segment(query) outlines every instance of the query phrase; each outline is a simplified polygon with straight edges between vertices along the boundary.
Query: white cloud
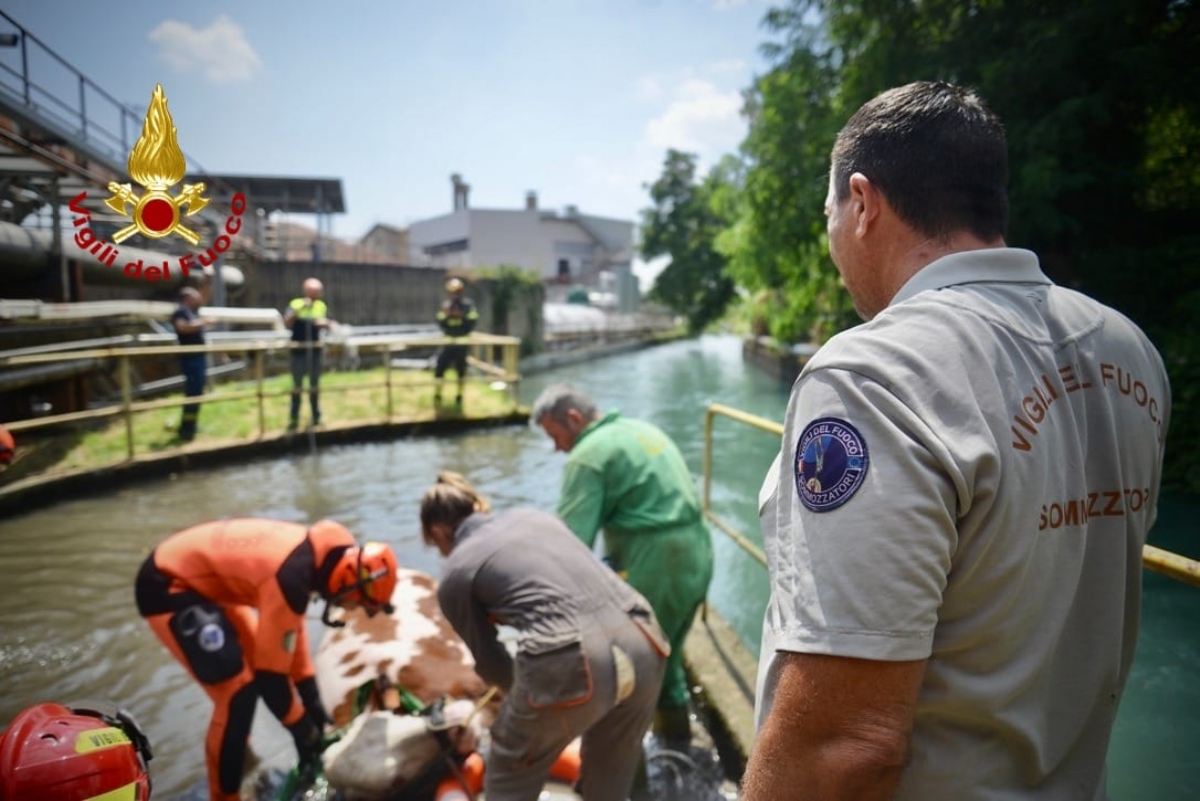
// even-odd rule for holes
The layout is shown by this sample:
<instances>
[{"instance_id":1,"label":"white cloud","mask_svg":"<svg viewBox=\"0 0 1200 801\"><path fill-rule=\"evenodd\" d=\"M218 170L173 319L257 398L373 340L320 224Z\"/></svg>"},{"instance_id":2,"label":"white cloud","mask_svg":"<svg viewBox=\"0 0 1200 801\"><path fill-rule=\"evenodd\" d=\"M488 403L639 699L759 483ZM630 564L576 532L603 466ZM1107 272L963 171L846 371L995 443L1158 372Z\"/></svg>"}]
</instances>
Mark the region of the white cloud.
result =
<instances>
[{"instance_id":1,"label":"white cloud","mask_svg":"<svg viewBox=\"0 0 1200 801\"><path fill-rule=\"evenodd\" d=\"M159 46L160 55L177 71L201 71L208 80L218 84L248 81L261 62L254 49L246 38L242 27L225 15L218 15L208 27L197 29L186 23L173 20L162 21L149 35L149 40Z\"/></svg>"},{"instance_id":2,"label":"white cloud","mask_svg":"<svg viewBox=\"0 0 1200 801\"><path fill-rule=\"evenodd\" d=\"M660 149L672 148L711 157L735 150L745 135L746 127L741 115L742 98L738 89L722 90L710 81L690 77L674 91L672 100L663 113L646 123L644 137L649 144Z\"/></svg>"}]
</instances>

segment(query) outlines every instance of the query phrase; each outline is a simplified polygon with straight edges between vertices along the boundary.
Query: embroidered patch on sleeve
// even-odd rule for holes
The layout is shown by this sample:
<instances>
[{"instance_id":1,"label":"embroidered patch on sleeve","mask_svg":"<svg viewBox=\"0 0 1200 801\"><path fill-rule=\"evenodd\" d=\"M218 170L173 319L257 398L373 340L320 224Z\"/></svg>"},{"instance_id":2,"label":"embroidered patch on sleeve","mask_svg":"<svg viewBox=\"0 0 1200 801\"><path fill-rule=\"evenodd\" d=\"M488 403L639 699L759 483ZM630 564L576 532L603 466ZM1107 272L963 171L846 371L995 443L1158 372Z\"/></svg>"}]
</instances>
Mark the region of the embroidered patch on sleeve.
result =
<instances>
[{"instance_id":1,"label":"embroidered patch on sleeve","mask_svg":"<svg viewBox=\"0 0 1200 801\"><path fill-rule=\"evenodd\" d=\"M847 502L859 488L866 476L869 460L866 443L857 430L846 421L835 418L820 418L809 423L800 436L795 452L794 471L797 492L803 505L814 512L826 512L837 508Z\"/></svg>"}]
</instances>

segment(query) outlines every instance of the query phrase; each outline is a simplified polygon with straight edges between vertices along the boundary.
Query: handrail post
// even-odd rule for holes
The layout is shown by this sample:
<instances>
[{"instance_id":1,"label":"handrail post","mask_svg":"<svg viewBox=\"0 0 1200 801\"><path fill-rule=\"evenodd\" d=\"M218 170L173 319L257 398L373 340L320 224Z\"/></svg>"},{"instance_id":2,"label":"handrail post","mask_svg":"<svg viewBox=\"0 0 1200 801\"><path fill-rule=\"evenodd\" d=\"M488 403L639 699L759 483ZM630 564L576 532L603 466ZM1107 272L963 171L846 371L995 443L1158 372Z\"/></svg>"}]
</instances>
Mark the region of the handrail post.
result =
<instances>
[{"instance_id":1,"label":"handrail post","mask_svg":"<svg viewBox=\"0 0 1200 801\"><path fill-rule=\"evenodd\" d=\"M386 399L386 422L390 427L393 417L393 402L391 352L392 354L392 344L390 342L384 344L384 356Z\"/></svg>"},{"instance_id":2,"label":"handrail post","mask_svg":"<svg viewBox=\"0 0 1200 801\"><path fill-rule=\"evenodd\" d=\"M121 385L123 414L125 420L128 458L131 462L135 456L134 434L132 420L132 391L129 359L128 355L120 355L119 369Z\"/></svg>"},{"instance_id":3,"label":"handrail post","mask_svg":"<svg viewBox=\"0 0 1200 801\"><path fill-rule=\"evenodd\" d=\"M259 439L265 438L265 419L264 396L264 352L260 347L255 353L255 370L257 389L257 398L259 425Z\"/></svg>"},{"instance_id":4,"label":"handrail post","mask_svg":"<svg viewBox=\"0 0 1200 801\"><path fill-rule=\"evenodd\" d=\"M710 505L712 474L712 438L714 418L714 411L711 406L706 409L704 432L702 510L706 512L710 510Z\"/></svg>"},{"instance_id":5,"label":"handrail post","mask_svg":"<svg viewBox=\"0 0 1200 801\"><path fill-rule=\"evenodd\" d=\"M88 128L86 108L86 104L85 77L80 73L79 80L79 96L80 110L81 130L83 138L86 141L88 137Z\"/></svg>"},{"instance_id":6,"label":"handrail post","mask_svg":"<svg viewBox=\"0 0 1200 801\"><path fill-rule=\"evenodd\" d=\"M515 343L509 342L504 344L502 351L502 357L504 361L504 367L509 379L509 393L511 406L515 409L518 402L519 341Z\"/></svg>"},{"instance_id":7,"label":"handrail post","mask_svg":"<svg viewBox=\"0 0 1200 801\"><path fill-rule=\"evenodd\" d=\"M30 80L29 74L28 51L28 36L26 31L22 28L21 33L21 52L22 72L24 101L27 106L31 105Z\"/></svg>"}]
</instances>

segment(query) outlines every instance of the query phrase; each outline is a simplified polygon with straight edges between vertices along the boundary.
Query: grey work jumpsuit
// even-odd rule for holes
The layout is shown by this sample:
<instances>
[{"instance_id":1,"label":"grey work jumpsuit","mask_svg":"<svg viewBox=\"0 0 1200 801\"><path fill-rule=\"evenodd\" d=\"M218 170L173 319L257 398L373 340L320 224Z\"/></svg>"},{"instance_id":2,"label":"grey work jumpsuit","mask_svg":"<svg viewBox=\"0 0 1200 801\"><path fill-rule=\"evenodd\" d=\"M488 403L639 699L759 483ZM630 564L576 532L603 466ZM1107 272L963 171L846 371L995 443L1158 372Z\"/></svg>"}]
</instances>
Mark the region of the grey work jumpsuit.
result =
<instances>
[{"instance_id":1,"label":"grey work jumpsuit","mask_svg":"<svg viewBox=\"0 0 1200 801\"><path fill-rule=\"evenodd\" d=\"M475 514L466 519L455 532L455 546L445 566L438 597L444 614L472 651L479 675L508 693L492 731L492 745L486 761L485 793L489 801L532 801L538 798L552 763L569 741L582 734L580 791L586 801L623 801L628 797L642 752L642 739L652 719L670 649L647 601L612 572L557 517L535 510L519 509L491 515ZM518 651L515 661L497 638L497 622L518 631Z\"/></svg>"}]
</instances>

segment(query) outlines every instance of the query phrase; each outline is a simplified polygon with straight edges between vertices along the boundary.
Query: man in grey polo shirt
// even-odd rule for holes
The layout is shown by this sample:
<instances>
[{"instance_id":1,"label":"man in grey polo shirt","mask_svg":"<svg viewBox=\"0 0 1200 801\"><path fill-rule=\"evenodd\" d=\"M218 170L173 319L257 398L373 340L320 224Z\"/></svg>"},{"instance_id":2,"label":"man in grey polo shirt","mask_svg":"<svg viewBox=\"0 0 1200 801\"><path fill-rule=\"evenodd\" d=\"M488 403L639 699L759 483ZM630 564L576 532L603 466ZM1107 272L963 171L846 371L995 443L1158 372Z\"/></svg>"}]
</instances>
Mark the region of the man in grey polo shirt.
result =
<instances>
[{"instance_id":1,"label":"man in grey polo shirt","mask_svg":"<svg viewBox=\"0 0 1200 801\"><path fill-rule=\"evenodd\" d=\"M827 210L830 252L865 324L830 339L805 367L791 394L781 450L760 495L760 515L772 582L760 666L759 735L744 780L744 799L1105 799L1105 755L1120 696L1134 655L1141 595L1141 549L1156 512L1171 395L1160 356L1140 330L1121 314L1045 278L1033 253L1005 247L1007 156L1002 124L972 91L923 81L885 92L859 109L835 139Z\"/></svg>"}]
</instances>

